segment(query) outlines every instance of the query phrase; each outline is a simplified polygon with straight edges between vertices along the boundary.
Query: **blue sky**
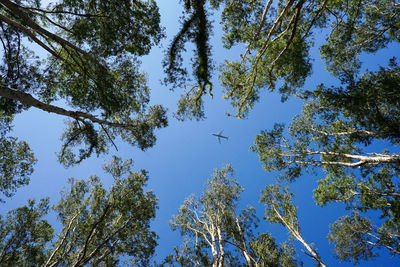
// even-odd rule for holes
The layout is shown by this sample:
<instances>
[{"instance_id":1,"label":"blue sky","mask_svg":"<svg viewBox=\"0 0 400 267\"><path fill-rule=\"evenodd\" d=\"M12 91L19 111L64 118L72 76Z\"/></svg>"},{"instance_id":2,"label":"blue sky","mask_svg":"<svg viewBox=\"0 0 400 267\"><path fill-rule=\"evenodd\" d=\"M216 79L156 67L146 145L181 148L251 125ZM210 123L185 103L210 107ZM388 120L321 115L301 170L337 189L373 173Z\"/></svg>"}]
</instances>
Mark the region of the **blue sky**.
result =
<instances>
[{"instance_id":1,"label":"blue sky","mask_svg":"<svg viewBox=\"0 0 400 267\"><path fill-rule=\"evenodd\" d=\"M14 135L28 142L39 160L29 186L20 189L14 197L0 206L0 211L3 215L7 210L26 204L26 199L50 196L52 205L58 202L60 190L65 186L69 177L84 179L91 175L95 174L102 178L105 184L111 184L112 178L104 174L100 166L112 158L113 153L125 159L132 158L136 169L148 169L150 178L148 188L154 191L159 199L159 208L152 226L159 236L156 259L159 261L172 251L172 247L179 245L181 240L178 232L171 232L168 222L183 202L191 193L200 194L207 179L209 179L215 168L221 168L226 164L231 163L236 172L236 178L245 189L241 199L243 207L250 205L256 207L258 216L262 219L263 207L258 203L261 190L268 184L273 182L274 174L265 172L256 154L249 150L256 136L261 130L271 128L274 122L290 122L291 118L301 110L300 101L293 98L282 104L278 94L265 92L247 119L240 120L236 118L226 116L225 112L231 110L229 103L221 98L221 88L216 77L214 83L214 99L206 98L205 108L207 119L199 122L193 121L180 122L170 116L169 127L157 131L157 142L154 147L144 152L117 140L118 152L110 147L110 154L99 158L93 157L76 167L66 169L59 164L55 154L60 148L60 137L64 127L64 118L34 109L17 116L15 122ZM329 231L328 226L345 213L342 205L330 205L321 209L313 202L312 191L316 186L316 177L303 177L290 187L296 195L295 203L298 207L301 230L306 241L315 244L323 260L330 266L350 266L350 264L341 264L336 260L331 252L332 247L325 237ZM148 73L149 84L152 89L152 103L166 106L171 116L181 92L171 92L159 82L164 76L161 65L163 53L172 37L179 29L178 19L182 11L178 0L158 0L162 17L162 23L166 28L167 38L162 42L163 48L154 48L149 56L143 58L142 69ZM229 51L223 50L220 38L220 31L216 28L213 40L213 54L216 65L226 58L237 58L242 51L239 47ZM332 82L318 58L318 49L313 49L315 56L313 76L309 79L307 84L311 89L321 82ZM285 228L260 221L260 231L270 231L279 241L287 240L288 234ZM382 251L381 256L374 262L364 262L359 266L400 266L400 259L394 260ZM377 58L387 57L395 52L393 48L384 51L378 55L368 57L368 66L375 67ZM296 246L298 254L304 262L304 266L313 266L314 262L302 253L300 246ZM221 145L212 134L223 129L229 140L221 140ZM49 221L56 222L55 216L49 215ZM388 64L386 59L382 64Z\"/></svg>"}]
</instances>

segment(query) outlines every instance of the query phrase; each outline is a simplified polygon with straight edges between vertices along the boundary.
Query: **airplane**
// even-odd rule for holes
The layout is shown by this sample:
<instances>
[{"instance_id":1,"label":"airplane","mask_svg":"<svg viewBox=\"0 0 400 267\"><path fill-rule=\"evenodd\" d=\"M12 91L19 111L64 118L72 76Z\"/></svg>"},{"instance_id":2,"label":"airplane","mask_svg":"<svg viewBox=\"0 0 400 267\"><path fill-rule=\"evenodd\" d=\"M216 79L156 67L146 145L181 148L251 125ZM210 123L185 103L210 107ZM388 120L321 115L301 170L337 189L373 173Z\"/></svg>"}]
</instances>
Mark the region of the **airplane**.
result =
<instances>
[{"instance_id":1,"label":"airplane","mask_svg":"<svg viewBox=\"0 0 400 267\"><path fill-rule=\"evenodd\" d=\"M228 137L226 136L221 135L223 131L222 129L218 134L211 134L214 136L218 137L218 140L220 144L221 142L221 138L227 139L228 141Z\"/></svg>"}]
</instances>

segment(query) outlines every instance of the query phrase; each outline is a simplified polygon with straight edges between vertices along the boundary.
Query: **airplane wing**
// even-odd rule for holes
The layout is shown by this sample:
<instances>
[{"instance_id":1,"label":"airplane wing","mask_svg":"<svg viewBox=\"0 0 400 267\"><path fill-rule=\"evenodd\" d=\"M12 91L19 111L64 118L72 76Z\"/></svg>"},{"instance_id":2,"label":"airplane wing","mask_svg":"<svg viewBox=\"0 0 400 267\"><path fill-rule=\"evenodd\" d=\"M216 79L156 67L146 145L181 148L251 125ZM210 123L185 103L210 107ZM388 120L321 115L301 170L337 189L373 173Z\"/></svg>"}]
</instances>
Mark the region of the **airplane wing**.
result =
<instances>
[{"instance_id":1,"label":"airplane wing","mask_svg":"<svg viewBox=\"0 0 400 267\"><path fill-rule=\"evenodd\" d=\"M222 130L217 134L220 135L223 133L223 130Z\"/></svg>"},{"instance_id":2,"label":"airplane wing","mask_svg":"<svg viewBox=\"0 0 400 267\"><path fill-rule=\"evenodd\" d=\"M218 135L218 139L220 145L221 143L221 139Z\"/></svg>"}]
</instances>

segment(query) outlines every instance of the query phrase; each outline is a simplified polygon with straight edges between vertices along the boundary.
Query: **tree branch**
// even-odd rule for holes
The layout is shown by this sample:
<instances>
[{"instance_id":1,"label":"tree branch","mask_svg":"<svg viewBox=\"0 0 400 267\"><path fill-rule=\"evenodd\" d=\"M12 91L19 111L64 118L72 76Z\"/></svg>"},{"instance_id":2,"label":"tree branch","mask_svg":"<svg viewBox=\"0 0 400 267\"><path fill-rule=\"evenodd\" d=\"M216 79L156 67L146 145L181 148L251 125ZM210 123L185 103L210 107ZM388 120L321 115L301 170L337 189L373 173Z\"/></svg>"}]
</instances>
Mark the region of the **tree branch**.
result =
<instances>
[{"instance_id":1,"label":"tree branch","mask_svg":"<svg viewBox=\"0 0 400 267\"><path fill-rule=\"evenodd\" d=\"M57 42L57 43L62 44L63 44L84 55L89 58L94 62L98 61L94 60L92 56L87 53L87 52L76 46L70 42L62 38L57 35L52 33L41 27L36 23L15 4L8 0L0 0L0 3L7 7L12 14L18 17L25 22L27 26L28 26L39 33L41 33Z\"/></svg>"},{"instance_id":2,"label":"tree branch","mask_svg":"<svg viewBox=\"0 0 400 267\"><path fill-rule=\"evenodd\" d=\"M254 36L253 35L253 40L248 44L245 53L243 54L242 61L242 62L246 59L248 52L249 54L251 44L256 41L256 39L259 35L261 31L261 30L264 25L266 18L266 16L268 12L273 1L274 0L269 0L267 4L264 9L262 16L261 21L257 30Z\"/></svg>"},{"instance_id":3,"label":"tree branch","mask_svg":"<svg viewBox=\"0 0 400 267\"><path fill-rule=\"evenodd\" d=\"M79 254L76 262L73 266L79 266L79 263L85 258L87 249L90 241L94 235L96 229L101 222L103 222L104 218L106 217L107 213L110 208L110 205L107 205L104 209L103 213L97 221L98 222L94 223L86 239L84 246Z\"/></svg>"},{"instance_id":4,"label":"tree branch","mask_svg":"<svg viewBox=\"0 0 400 267\"><path fill-rule=\"evenodd\" d=\"M272 205L272 207L275 213L285 226L290 232L307 250L311 255L310 256L315 260L318 262L319 266L324 267L326 267L326 265L324 264L319 256L315 250L310 246L308 244L302 237L298 230L295 229L284 219L275 206L276 205Z\"/></svg>"},{"instance_id":5,"label":"tree branch","mask_svg":"<svg viewBox=\"0 0 400 267\"><path fill-rule=\"evenodd\" d=\"M15 89L9 88L3 85L0 85L0 96L10 99L15 100L23 104L28 106L35 107L44 111L72 118L79 121L84 121L85 119L89 120L94 123L106 125L121 128L126 128L135 127L138 125L129 124L125 124L118 122L114 122L102 119L100 119L95 116L85 112L68 110L49 104L47 104L36 99L29 94Z\"/></svg>"},{"instance_id":6,"label":"tree branch","mask_svg":"<svg viewBox=\"0 0 400 267\"><path fill-rule=\"evenodd\" d=\"M65 234L61 241L56 248L55 248L50 256L44 265L45 267L48 266L57 252L61 247L64 243L72 226L72 224L76 218L79 214L78 212L77 214L72 217L69 223L65 232Z\"/></svg>"},{"instance_id":7,"label":"tree branch","mask_svg":"<svg viewBox=\"0 0 400 267\"><path fill-rule=\"evenodd\" d=\"M12 20L0 13L0 20L1 20L12 26L13 26L21 30L27 34L30 38L40 46L50 53L52 55L57 58L61 60L64 60L60 55L53 50L36 37L34 33L27 28L21 24L13 20Z\"/></svg>"}]
</instances>

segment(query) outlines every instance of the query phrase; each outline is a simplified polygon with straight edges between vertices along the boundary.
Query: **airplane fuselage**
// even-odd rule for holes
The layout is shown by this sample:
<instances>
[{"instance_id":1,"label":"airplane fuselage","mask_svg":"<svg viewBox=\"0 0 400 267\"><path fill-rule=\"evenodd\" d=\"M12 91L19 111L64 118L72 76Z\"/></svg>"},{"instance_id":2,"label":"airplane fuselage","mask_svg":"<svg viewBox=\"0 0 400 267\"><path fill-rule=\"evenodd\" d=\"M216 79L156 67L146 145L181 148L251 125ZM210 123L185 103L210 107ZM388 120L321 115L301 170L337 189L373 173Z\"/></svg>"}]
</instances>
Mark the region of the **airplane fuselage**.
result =
<instances>
[{"instance_id":1,"label":"airplane fuselage","mask_svg":"<svg viewBox=\"0 0 400 267\"><path fill-rule=\"evenodd\" d=\"M228 139L228 137L217 134L211 134L219 138L223 138Z\"/></svg>"}]
</instances>

